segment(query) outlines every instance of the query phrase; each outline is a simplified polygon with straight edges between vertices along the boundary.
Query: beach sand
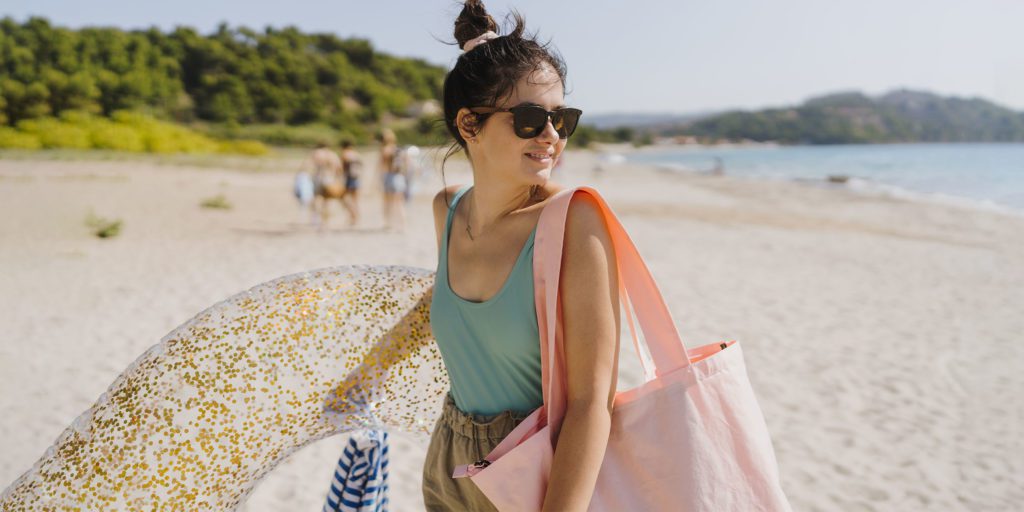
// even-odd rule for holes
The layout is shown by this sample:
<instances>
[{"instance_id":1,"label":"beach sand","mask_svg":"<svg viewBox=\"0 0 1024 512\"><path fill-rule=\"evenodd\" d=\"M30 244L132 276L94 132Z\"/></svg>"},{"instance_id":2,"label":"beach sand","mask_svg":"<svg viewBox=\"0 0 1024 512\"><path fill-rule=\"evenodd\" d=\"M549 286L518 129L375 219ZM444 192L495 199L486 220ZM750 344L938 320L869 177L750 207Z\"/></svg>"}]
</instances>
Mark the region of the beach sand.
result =
<instances>
[{"instance_id":1,"label":"beach sand","mask_svg":"<svg viewBox=\"0 0 1024 512\"><path fill-rule=\"evenodd\" d=\"M783 485L796 511L1012 510L1024 501L1024 311L1024 218L994 212L852 192L837 186L674 174L636 165L609 166L599 177L592 174L595 158L588 152L571 152L553 179L566 185L592 184L608 199L650 265L684 338L692 346L728 339L741 341L751 379L775 443ZM326 266L363 263L436 267L436 245L429 200L442 184L439 175L423 181L409 208L409 226L405 234L381 231L380 187L370 174L363 180L362 227L348 231L343 212L335 205L331 228L324 234L310 228L291 193L292 174L161 165L148 161L54 161L29 159L0 161L0 458L0 485L6 486L32 465L70 422L91 405L124 368L161 337L203 309L249 287L283 275ZM241 509L247 511L318 510L345 438L335 437L307 446L273 470ZM394 510L421 510L420 477L426 440L412 435L393 435L391 446L391 499ZM94 237L83 222L88 212L125 221L120 236L105 241ZM620 390L637 384L641 373L629 342L623 338ZM469 182L465 161L453 161L446 171L447 184ZM233 205L231 210L203 209L199 201L222 193Z\"/></svg>"}]
</instances>

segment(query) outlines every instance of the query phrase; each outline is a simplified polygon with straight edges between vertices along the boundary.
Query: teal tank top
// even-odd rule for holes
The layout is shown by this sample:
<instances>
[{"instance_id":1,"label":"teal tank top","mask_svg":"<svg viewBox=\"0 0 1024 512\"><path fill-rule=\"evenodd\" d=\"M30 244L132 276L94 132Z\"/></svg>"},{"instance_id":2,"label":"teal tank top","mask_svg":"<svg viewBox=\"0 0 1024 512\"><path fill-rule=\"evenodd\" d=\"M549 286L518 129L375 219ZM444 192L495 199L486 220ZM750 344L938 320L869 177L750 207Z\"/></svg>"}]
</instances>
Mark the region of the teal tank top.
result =
<instances>
[{"instance_id":1,"label":"teal tank top","mask_svg":"<svg viewBox=\"0 0 1024 512\"><path fill-rule=\"evenodd\" d=\"M543 404L538 324L535 310L533 276L533 251L536 226L530 234L502 288L489 300L481 302L465 300L452 291L448 277L448 241L454 212L459 200L470 187L459 189L451 201L442 238L431 306L430 323L451 383L450 392L458 408L463 412L481 415L493 415L507 410L529 412Z\"/></svg>"}]
</instances>

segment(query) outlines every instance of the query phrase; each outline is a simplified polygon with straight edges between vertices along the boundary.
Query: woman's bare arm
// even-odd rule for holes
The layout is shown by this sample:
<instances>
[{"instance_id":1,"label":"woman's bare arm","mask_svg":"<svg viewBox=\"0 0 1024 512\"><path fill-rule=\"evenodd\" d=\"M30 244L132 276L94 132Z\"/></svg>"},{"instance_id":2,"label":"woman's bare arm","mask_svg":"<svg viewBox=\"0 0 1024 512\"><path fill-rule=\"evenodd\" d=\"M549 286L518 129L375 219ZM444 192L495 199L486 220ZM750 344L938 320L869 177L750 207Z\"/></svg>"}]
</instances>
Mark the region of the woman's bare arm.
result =
<instances>
[{"instance_id":1,"label":"woman's bare arm","mask_svg":"<svg viewBox=\"0 0 1024 512\"><path fill-rule=\"evenodd\" d=\"M429 324L430 303L432 299L433 287L423 294L418 301L365 355L362 362L329 394L326 407L337 412L349 412L355 409L356 405L347 402L349 390L356 386L367 385L368 374L379 375L386 374L389 369L417 350L419 346L433 339ZM435 194L433 205L438 251L447 215L447 203L461 185L453 185Z\"/></svg>"},{"instance_id":2,"label":"woman's bare arm","mask_svg":"<svg viewBox=\"0 0 1024 512\"><path fill-rule=\"evenodd\" d=\"M564 329L564 345L567 379L567 409L559 434L543 511L587 510L607 445L617 376L619 319L618 279L612 242L599 207L590 195L582 194L571 201L567 221L560 288Z\"/></svg>"}]
</instances>

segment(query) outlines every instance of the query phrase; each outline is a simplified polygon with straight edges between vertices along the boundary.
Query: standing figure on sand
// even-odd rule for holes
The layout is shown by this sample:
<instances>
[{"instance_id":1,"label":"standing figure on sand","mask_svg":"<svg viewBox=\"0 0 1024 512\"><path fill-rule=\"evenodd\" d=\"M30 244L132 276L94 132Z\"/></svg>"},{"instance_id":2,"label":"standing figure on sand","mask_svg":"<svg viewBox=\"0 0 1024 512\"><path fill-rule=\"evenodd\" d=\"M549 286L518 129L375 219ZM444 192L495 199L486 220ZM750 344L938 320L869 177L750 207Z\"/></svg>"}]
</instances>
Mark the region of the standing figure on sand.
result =
<instances>
[{"instance_id":1,"label":"standing figure on sand","mask_svg":"<svg viewBox=\"0 0 1024 512\"><path fill-rule=\"evenodd\" d=\"M353 147L352 141L348 139L344 139L341 143L341 148L340 157L344 176L345 190L341 200L349 215L349 227L357 226L359 219L358 192L360 185L360 176L362 172L362 160L360 155Z\"/></svg>"},{"instance_id":2,"label":"standing figure on sand","mask_svg":"<svg viewBox=\"0 0 1024 512\"><path fill-rule=\"evenodd\" d=\"M414 145L408 145L401 148L400 155L400 162L401 172L404 178L404 187L403 196L406 203L410 202L413 195L418 188L418 181L424 169L422 161L420 148Z\"/></svg>"},{"instance_id":3,"label":"standing figure on sand","mask_svg":"<svg viewBox=\"0 0 1024 512\"><path fill-rule=\"evenodd\" d=\"M381 175L383 190L383 213L385 230L392 230L403 231L405 227L404 193L406 186L405 179L401 166L401 156L397 142L397 138L392 130L386 128L380 131L379 139L381 144L379 152L378 171Z\"/></svg>"},{"instance_id":4,"label":"standing figure on sand","mask_svg":"<svg viewBox=\"0 0 1024 512\"><path fill-rule=\"evenodd\" d=\"M424 504L429 511L475 510L574 511L597 510L790 511L781 489L770 437L747 380L738 343L730 341L689 348L682 342L656 285L625 230L598 192L590 187L565 188L550 178L583 112L565 105L566 65L554 50L525 33L523 18L514 13L512 31L505 36L479 0L467 0L455 23L454 35L463 51L443 84L444 121L454 141L448 156L464 150L472 168L473 184L448 186L436 194L433 205L439 259L430 307L430 325L450 379L450 388L430 438L422 475ZM635 347L649 381L633 390L617 392L620 310L625 306ZM634 311L650 356L646 363L630 313Z\"/></svg>"},{"instance_id":5,"label":"standing figure on sand","mask_svg":"<svg viewBox=\"0 0 1024 512\"><path fill-rule=\"evenodd\" d=\"M497 510L493 502L468 478L452 478L456 466L477 462L543 403L540 343L533 291L533 240L542 209L561 188L549 178L582 112L564 105L565 64L557 54L525 33L523 19L515 15L515 26L509 35L497 36L498 26L479 1L467 1L455 23L454 36L464 51L444 81L444 121L455 142L448 154L464 150L472 166L473 185L448 187L437 193L433 204L439 259L430 317L434 335L451 380L451 388L432 434L423 471L423 493L426 510ZM565 239L565 266L560 295L565 320L564 343L569 403L553 458L543 510L584 510L591 499L609 435L611 402L615 388L619 321L617 284L611 241L595 202L571 201Z\"/></svg>"},{"instance_id":6,"label":"standing figure on sand","mask_svg":"<svg viewBox=\"0 0 1024 512\"><path fill-rule=\"evenodd\" d=\"M321 231L325 229L329 214L328 202L333 199L341 200L345 190L341 175L342 169L342 162L338 155L328 147L327 142L319 142L311 153L300 165L296 178L295 192L301 203L305 203L305 190L308 186L308 176L312 179L312 201L308 203L311 210L311 219L313 223Z\"/></svg>"},{"instance_id":7,"label":"standing figure on sand","mask_svg":"<svg viewBox=\"0 0 1024 512\"><path fill-rule=\"evenodd\" d=\"M336 153L324 142L319 142L307 159L302 162L295 176L293 191L302 208L308 210L311 224L318 228L321 232L326 230L330 212L329 201L335 198L346 211L349 217L348 227L353 227L358 223L359 217L358 194L362 163L361 155L353 148L352 142L346 138L341 141L341 151Z\"/></svg>"}]
</instances>

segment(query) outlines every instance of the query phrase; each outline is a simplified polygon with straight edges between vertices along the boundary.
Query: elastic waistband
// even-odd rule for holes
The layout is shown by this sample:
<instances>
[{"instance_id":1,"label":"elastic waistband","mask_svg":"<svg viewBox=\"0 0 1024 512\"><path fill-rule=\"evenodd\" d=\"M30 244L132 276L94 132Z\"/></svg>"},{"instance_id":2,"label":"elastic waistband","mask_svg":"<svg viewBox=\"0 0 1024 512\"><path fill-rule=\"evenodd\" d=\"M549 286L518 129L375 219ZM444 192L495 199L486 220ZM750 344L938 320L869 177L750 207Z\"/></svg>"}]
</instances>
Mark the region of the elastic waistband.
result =
<instances>
[{"instance_id":1,"label":"elastic waistband","mask_svg":"<svg viewBox=\"0 0 1024 512\"><path fill-rule=\"evenodd\" d=\"M520 412L507 410L494 415L483 415L468 413L460 410L456 405L450 391L446 396L441 418L442 422L458 434L476 439L483 438L501 439L508 435L522 420L529 416L532 412Z\"/></svg>"}]
</instances>

